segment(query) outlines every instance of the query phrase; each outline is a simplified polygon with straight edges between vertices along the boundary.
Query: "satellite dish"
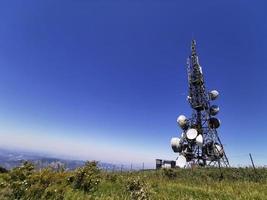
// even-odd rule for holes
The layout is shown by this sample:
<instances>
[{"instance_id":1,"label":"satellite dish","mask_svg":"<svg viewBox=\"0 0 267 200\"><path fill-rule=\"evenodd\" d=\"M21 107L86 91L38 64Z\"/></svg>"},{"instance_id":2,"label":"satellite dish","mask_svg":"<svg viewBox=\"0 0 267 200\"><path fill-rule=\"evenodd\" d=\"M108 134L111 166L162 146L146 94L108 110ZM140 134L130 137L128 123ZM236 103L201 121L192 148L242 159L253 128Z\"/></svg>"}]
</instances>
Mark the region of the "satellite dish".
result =
<instances>
[{"instance_id":1,"label":"satellite dish","mask_svg":"<svg viewBox=\"0 0 267 200\"><path fill-rule=\"evenodd\" d=\"M177 122L182 129L186 129L188 126L188 122L187 118L183 115L181 115L177 118Z\"/></svg>"},{"instance_id":2,"label":"satellite dish","mask_svg":"<svg viewBox=\"0 0 267 200\"><path fill-rule=\"evenodd\" d=\"M214 116L219 112L219 107L216 105L212 105L210 108L210 114Z\"/></svg>"},{"instance_id":3,"label":"satellite dish","mask_svg":"<svg viewBox=\"0 0 267 200\"><path fill-rule=\"evenodd\" d=\"M175 137L171 139L171 146L173 150L175 153L183 151L182 150L180 143L180 138Z\"/></svg>"},{"instance_id":4,"label":"satellite dish","mask_svg":"<svg viewBox=\"0 0 267 200\"><path fill-rule=\"evenodd\" d=\"M222 146L217 143L215 143L214 146L214 155L217 157L222 157L224 153L224 151L222 147Z\"/></svg>"},{"instance_id":5,"label":"satellite dish","mask_svg":"<svg viewBox=\"0 0 267 200\"><path fill-rule=\"evenodd\" d=\"M186 158L182 155L180 155L176 161L176 166L181 167L179 168L184 168L186 165Z\"/></svg>"},{"instance_id":6,"label":"satellite dish","mask_svg":"<svg viewBox=\"0 0 267 200\"><path fill-rule=\"evenodd\" d=\"M204 154L205 154L209 157L213 155L214 153L213 154L214 148L214 143L211 141L207 143L206 144L203 148L203 150Z\"/></svg>"},{"instance_id":7,"label":"satellite dish","mask_svg":"<svg viewBox=\"0 0 267 200\"><path fill-rule=\"evenodd\" d=\"M209 124L210 128L215 128L215 129L219 128L220 124L220 123L219 119L215 118L216 117L211 117L209 120Z\"/></svg>"},{"instance_id":8,"label":"satellite dish","mask_svg":"<svg viewBox=\"0 0 267 200\"><path fill-rule=\"evenodd\" d=\"M219 158L223 157L224 153L223 147L220 144L216 143L210 142L206 144L207 145L203 147L205 148L203 149L205 153L206 153L208 157L207 159L210 161L217 160Z\"/></svg>"},{"instance_id":9,"label":"satellite dish","mask_svg":"<svg viewBox=\"0 0 267 200\"><path fill-rule=\"evenodd\" d=\"M187 139L192 140L193 140L197 137L198 133L196 129L189 129L186 133L186 135Z\"/></svg>"},{"instance_id":10,"label":"satellite dish","mask_svg":"<svg viewBox=\"0 0 267 200\"><path fill-rule=\"evenodd\" d=\"M202 147L203 143L203 137L200 133L196 138L196 144L201 147Z\"/></svg>"},{"instance_id":11,"label":"satellite dish","mask_svg":"<svg viewBox=\"0 0 267 200\"><path fill-rule=\"evenodd\" d=\"M217 90L213 90L209 92L210 99L213 100L217 99L219 95L219 92Z\"/></svg>"}]
</instances>

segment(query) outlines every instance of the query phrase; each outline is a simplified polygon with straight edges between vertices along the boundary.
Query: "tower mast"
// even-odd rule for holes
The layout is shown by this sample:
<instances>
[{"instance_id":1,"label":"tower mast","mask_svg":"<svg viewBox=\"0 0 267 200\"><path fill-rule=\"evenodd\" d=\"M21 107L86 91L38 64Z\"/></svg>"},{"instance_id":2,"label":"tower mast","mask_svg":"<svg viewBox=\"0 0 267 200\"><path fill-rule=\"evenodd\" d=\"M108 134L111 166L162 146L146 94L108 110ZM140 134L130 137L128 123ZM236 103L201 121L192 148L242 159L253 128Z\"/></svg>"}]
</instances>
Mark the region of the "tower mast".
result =
<instances>
[{"instance_id":1,"label":"tower mast","mask_svg":"<svg viewBox=\"0 0 267 200\"><path fill-rule=\"evenodd\" d=\"M171 145L174 152L179 153L179 155L176 162L178 167L183 167L191 165L208 166L222 166L229 167L229 162L217 132L217 129L220 125L220 121L215 116L219 111L219 107L215 105L210 104L218 97L219 93L215 90L208 92L206 90L202 68L199 63L199 60L196 49L196 41L192 39L191 46L191 53L187 61L187 67L189 91L187 99L192 109L192 116L187 119L184 115L180 115L177 119L178 124L182 128L183 132L181 138L172 138Z\"/></svg>"}]
</instances>

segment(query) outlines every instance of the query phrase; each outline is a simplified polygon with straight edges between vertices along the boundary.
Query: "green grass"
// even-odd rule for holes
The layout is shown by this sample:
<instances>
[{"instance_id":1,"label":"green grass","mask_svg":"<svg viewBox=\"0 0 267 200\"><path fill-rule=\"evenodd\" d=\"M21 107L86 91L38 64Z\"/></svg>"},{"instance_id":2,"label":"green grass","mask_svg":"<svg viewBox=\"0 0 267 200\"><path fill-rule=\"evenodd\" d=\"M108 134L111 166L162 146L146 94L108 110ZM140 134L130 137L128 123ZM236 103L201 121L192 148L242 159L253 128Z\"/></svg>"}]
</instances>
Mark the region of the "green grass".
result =
<instances>
[{"instance_id":1,"label":"green grass","mask_svg":"<svg viewBox=\"0 0 267 200\"><path fill-rule=\"evenodd\" d=\"M69 177L73 177L77 176L77 172L69 172L63 171L59 172L55 172L51 170L33 171L25 175L25 168L23 168L24 171L11 171L7 173L0 174L0 199L15 199L14 194L15 190L21 190L22 193L19 199L57 199L78 200L95 199L102 200L129 199L176 200L178 199L185 200L267 200L267 169L257 169L257 174L250 168L243 168L235 169L233 168L223 169L223 178L220 177L220 170L212 168L163 170L152 170L141 172L128 172L118 173L120 172L111 173L100 171L93 171L100 174L88 179L89 183L95 183L96 187L92 190L86 191L82 188L73 187L73 182L69 181ZM99 183L94 181L94 179L100 179ZM25 179L28 185L24 186ZM27 190L24 193L23 189Z\"/></svg>"}]
</instances>

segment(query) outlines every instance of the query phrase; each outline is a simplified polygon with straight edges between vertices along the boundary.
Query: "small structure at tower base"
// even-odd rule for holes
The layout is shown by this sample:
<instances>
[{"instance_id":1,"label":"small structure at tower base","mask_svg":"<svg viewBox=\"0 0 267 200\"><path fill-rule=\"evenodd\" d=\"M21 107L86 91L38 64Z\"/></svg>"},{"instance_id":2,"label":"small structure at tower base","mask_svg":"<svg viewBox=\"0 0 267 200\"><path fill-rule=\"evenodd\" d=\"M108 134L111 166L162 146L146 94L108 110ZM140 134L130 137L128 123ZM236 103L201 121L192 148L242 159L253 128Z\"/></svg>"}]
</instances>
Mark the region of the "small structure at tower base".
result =
<instances>
[{"instance_id":1,"label":"small structure at tower base","mask_svg":"<svg viewBox=\"0 0 267 200\"><path fill-rule=\"evenodd\" d=\"M175 168L176 164L176 161L172 160L168 160L156 159L156 169L167 168Z\"/></svg>"}]
</instances>

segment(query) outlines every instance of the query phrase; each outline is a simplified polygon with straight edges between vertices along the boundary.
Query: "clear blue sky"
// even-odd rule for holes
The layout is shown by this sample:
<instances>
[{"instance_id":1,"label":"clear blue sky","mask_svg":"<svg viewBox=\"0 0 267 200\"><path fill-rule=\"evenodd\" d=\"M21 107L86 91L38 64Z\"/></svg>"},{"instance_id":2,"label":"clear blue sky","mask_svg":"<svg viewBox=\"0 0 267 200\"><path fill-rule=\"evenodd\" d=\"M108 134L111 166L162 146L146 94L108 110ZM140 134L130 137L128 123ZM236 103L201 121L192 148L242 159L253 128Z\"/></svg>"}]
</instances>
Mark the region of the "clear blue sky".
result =
<instances>
[{"instance_id":1,"label":"clear blue sky","mask_svg":"<svg viewBox=\"0 0 267 200\"><path fill-rule=\"evenodd\" d=\"M221 95L216 102L220 107L219 117L222 123L219 133L224 144L231 163L236 164L249 164L247 153L251 152L255 158L255 162L262 165L267 163L267 115L267 77L267 18L265 1L144 1L98 1L72 0L18 1L1 1L0 7L0 145L4 147L31 150L78 158L120 162L141 162L154 163L154 158L176 158L170 147L170 138L181 134L175 120L179 114L191 115L191 109L186 101L187 89L186 59L190 52L190 41L193 35L197 42L197 48L208 89L217 89Z\"/></svg>"}]
</instances>

